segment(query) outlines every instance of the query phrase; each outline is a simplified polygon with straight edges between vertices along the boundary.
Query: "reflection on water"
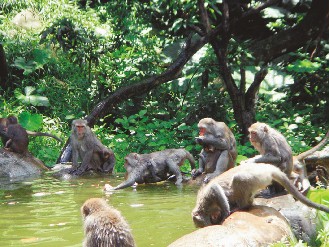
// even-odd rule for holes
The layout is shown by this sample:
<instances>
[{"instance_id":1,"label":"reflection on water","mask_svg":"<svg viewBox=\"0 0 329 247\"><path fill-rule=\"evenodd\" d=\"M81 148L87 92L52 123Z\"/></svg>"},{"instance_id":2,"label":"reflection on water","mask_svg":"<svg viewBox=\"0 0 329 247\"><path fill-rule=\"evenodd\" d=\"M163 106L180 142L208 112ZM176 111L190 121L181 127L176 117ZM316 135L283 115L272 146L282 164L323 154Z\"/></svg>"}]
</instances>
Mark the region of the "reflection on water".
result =
<instances>
[{"instance_id":1,"label":"reflection on water","mask_svg":"<svg viewBox=\"0 0 329 247\"><path fill-rule=\"evenodd\" d=\"M195 203L197 187L184 186L180 189L170 182L148 185L139 185L136 190L129 188L106 195L102 190L105 183L109 183L114 186L120 183L124 179L120 176L86 178L69 181L61 181L46 175L45 177L26 182L22 182L6 188L0 187L0 246L45 246L49 247L68 246L81 246L83 235L80 208L85 200L92 197L103 197L109 199L109 204L120 210L131 226L136 243L140 247L154 246L158 247L166 246L181 236L195 229L191 217L191 212Z\"/></svg>"}]
</instances>

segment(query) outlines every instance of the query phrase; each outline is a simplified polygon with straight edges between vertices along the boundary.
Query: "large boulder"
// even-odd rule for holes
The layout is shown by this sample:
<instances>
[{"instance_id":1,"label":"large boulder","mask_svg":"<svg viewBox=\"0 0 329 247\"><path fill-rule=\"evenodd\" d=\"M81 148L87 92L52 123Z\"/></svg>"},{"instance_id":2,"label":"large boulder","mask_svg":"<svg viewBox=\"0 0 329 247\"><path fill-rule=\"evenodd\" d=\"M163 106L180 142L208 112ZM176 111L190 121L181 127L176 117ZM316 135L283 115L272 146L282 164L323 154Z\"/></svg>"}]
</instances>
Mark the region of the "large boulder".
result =
<instances>
[{"instance_id":1,"label":"large boulder","mask_svg":"<svg viewBox=\"0 0 329 247\"><path fill-rule=\"evenodd\" d=\"M22 155L24 154L19 154L5 150L6 149L0 148L0 177L2 181L6 180L13 181L20 180L25 178L39 176L44 171L49 169L43 164L44 163L30 154Z\"/></svg>"},{"instance_id":2,"label":"large boulder","mask_svg":"<svg viewBox=\"0 0 329 247\"><path fill-rule=\"evenodd\" d=\"M288 194L269 198L254 198L254 205L265 205L273 208L279 211L288 221L296 238L299 240L302 240L307 243L311 246L314 246L317 235L317 231L321 224L316 216L316 210L305 205L300 202L295 200L292 195Z\"/></svg>"},{"instance_id":3,"label":"large boulder","mask_svg":"<svg viewBox=\"0 0 329 247\"><path fill-rule=\"evenodd\" d=\"M199 229L189 234L185 235L168 246L171 247L220 247L243 246L251 246L255 247L260 246L267 246L278 241L293 239L294 237L289 224L285 218L276 210L273 208L265 206L253 206L247 211L238 211L233 213L224 221L222 225L214 225Z\"/></svg>"}]
</instances>

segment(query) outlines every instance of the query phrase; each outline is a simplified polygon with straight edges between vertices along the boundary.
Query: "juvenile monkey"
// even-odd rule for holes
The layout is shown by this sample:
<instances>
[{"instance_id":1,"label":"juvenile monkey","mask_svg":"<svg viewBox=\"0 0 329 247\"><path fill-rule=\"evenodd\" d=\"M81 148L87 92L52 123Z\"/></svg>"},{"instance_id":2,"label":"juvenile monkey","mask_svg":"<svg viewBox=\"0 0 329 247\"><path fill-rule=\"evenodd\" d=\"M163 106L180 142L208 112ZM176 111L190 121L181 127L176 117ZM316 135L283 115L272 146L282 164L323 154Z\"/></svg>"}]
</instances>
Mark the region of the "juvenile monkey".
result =
<instances>
[{"instance_id":1,"label":"juvenile monkey","mask_svg":"<svg viewBox=\"0 0 329 247\"><path fill-rule=\"evenodd\" d=\"M21 125L17 124L7 124L8 119L4 118L0 118L0 133L5 150L6 149L13 152L22 154L26 154L28 151L28 147L29 141L28 136L26 131Z\"/></svg>"},{"instance_id":2,"label":"juvenile monkey","mask_svg":"<svg viewBox=\"0 0 329 247\"><path fill-rule=\"evenodd\" d=\"M329 131L328 131L322 141L320 142L314 147L298 155L293 157L293 170L292 174L295 178L295 183L300 189L302 193L307 193L307 192L310 187L310 183L307 177L307 173L306 166L304 159L315 152L321 149L327 143L329 136Z\"/></svg>"},{"instance_id":3,"label":"juvenile monkey","mask_svg":"<svg viewBox=\"0 0 329 247\"><path fill-rule=\"evenodd\" d=\"M70 138L72 149L72 156L73 170L70 172L76 175L79 175L90 169L98 171L112 173L115 163L115 157L113 151L102 144L101 142L91 130L86 120L78 119L72 121L72 132ZM81 159L81 165L78 164L79 159Z\"/></svg>"},{"instance_id":4,"label":"juvenile monkey","mask_svg":"<svg viewBox=\"0 0 329 247\"><path fill-rule=\"evenodd\" d=\"M18 121L16 117L12 115L11 115L6 118L0 118L0 129L1 129L5 132L10 128L14 125L17 125L22 126L18 124ZM30 131L26 130L22 127L20 127L24 129L27 134L27 135L34 136L46 136L51 137L57 140L58 141L62 142L63 141L59 138L51 134L47 133ZM4 145L8 140L8 138L4 135L2 135L2 141ZM14 127L14 129L17 129L17 127ZM10 132L13 133L13 131Z\"/></svg>"},{"instance_id":5,"label":"juvenile monkey","mask_svg":"<svg viewBox=\"0 0 329 247\"><path fill-rule=\"evenodd\" d=\"M108 205L104 199L98 198L91 198L87 199L81 208L81 212L84 222L84 228L85 238L83 243L83 247L105 247L109 246L114 247L134 247L135 245L134 239L131 233L130 227L119 211L112 207Z\"/></svg>"},{"instance_id":6,"label":"juvenile monkey","mask_svg":"<svg viewBox=\"0 0 329 247\"><path fill-rule=\"evenodd\" d=\"M180 167L187 158L193 170L195 167L195 162L193 157L187 150L180 148L182 149L168 149L147 154L142 154L132 153L128 154L125 158L125 162L124 166L126 170L126 180L122 183L114 188L115 190L125 188L133 185L135 182L139 184L146 183L154 183L166 180L172 174L176 176L176 185L180 185L183 179L181 174Z\"/></svg>"},{"instance_id":7,"label":"juvenile monkey","mask_svg":"<svg viewBox=\"0 0 329 247\"><path fill-rule=\"evenodd\" d=\"M203 148L200 154L199 163L199 170L193 171L192 175L194 178L202 174L203 172L207 174L205 178L204 182L209 182L213 178L218 175L233 167L235 163L237 155L236 145L236 141L234 135L228 127L224 122L218 122L210 118L204 118L199 121L198 125L199 131L199 136L195 138L196 143L200 144Z\"/></svg>"},{"instance_id":8,"label":"juvenile monkey","mask_svg":"<svg viewBox=\"0 0 329 247\"><path fill-rule=\"evenodd\" d=\"M303 195L298 190L289 180L286 174L284 173L278 168L270 164L246 163L235 167L218 176L198 191L196 205L192 212L192 217L194 222L197 227L203 227L214 224L221 224L224 219L228 217L230 213L238 210L247 208L251 206L256 193L270 185L274 180L280 184L291 194L298 200L306 205L320 210L329 213L329 208L323 205L312 202Z\"/></svg>"}]
</instances>

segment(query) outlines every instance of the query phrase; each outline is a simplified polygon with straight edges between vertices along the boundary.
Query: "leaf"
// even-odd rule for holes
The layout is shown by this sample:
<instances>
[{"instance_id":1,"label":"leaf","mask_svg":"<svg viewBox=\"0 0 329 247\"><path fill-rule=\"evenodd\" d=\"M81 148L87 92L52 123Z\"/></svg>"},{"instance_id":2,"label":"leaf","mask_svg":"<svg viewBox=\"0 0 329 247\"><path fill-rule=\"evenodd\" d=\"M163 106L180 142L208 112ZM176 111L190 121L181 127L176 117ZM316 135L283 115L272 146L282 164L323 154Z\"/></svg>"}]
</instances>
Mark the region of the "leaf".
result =
<instances>
[{"instance_id":1,"label":"leaf","mask_svg":"<svg viewBox=\"0 0 329 247\"><path fill-rule=\"evenodd\" d=\"M304 73L306 72L308 73L312 73L320 69L321 65L321 64L317 62L313 62L309 60L305 59L303 60L297 60L293 63L288 65L287 68L288 72L289 71L300 73Z\"/></svg>"},{"instance_id":2,"label":"leaf","mask_svg":"<svg viewBox=\"0 0 329 247\"><path fill-rule=\"evenodd\" d=\"M39 129L42 127L43 121L42 115L38 114L32 114L28 112L23 112L18 115L19 122L20 124L26 129L34 131Z\"/></svg>"},{"instance_id":3,"label":"leaf","mask_svg":"<svg viewBox=\"0 0 329 247\"><path fill-rule=\"evenodd\" d=\"M28 61L27 63L23 57L17 57L14 62L14 66L25 71L22 73L25 75L27 75L35 71L36 67L35 62L33 61Z\"/></svg>"},{"instance_id":4,"label":"leaf","mask_svg":"<svg viewBox=\"0 0 329 247\"><path fill-rule=\"evenodd\" d=\"M47 97L36 95L32 95L32 94L35 90L35 88L33 87L25 87L25 89L24 90L26 95L25 95L21 93L17 90L14 92L17 99L23 103L28 105L30 104L36 106L50 106L49 101Z\"/></svg>"},{"instance_id":5,"label":"leaf","mask_svg":"<svg viewBox=\"0 0 329 247\"><path fill-rule=\"evenodd\" d=\"M50 54L47 51L39 49L35 49L33 50L33 54L35 65L35 69L37 69L41 68L46 64L47 64L50 58Z\"/></svg>"}]
</instances>

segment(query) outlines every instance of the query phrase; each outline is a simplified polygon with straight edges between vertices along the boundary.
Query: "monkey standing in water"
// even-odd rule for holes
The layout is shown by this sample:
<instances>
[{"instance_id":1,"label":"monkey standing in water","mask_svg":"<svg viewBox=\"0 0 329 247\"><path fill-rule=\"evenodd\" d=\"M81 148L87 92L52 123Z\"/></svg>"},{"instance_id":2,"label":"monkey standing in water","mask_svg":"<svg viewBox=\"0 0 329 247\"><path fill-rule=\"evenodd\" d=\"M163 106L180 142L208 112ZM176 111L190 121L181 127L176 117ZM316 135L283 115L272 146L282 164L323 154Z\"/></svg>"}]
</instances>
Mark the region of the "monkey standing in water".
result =
<instances>
[{"instance_id":1,"label":"monkey standing in water","mask_svg":"<svg viewBox=\"0 0 329 247\"><path fill-rule=\"evenodd\" d=\"M267 163L275 165L279 168L290 177L293 169L293 159L292 150L288 143L283 135L276 130L272 128L268 125L264 123L257 122L251 125L248 130L250 134L249 137L251 143L260 154L252 158L242 162L243 163ZM271 191L273 188L275 193L281 192L285 189L281 186L275 183L270 187Z\"/></svg>"},{"instance_id":2,"label":"monkey standing in water","mask_svg":"<svg viewBox=\"0 0 329 247\"><path fill-rule=\"evenodd\" d=\"M135 243L128 224L119 211L112 207L108 205L104 199L98 198L91 198L86 200L81 208L81 212L84 222L84 228L85 238L83 243L83 247L134 247Z\"/></svg>"},{"instance_id":3,"label":"monkey standing in water","mask_svg":"<svg viewBox=\"0 0 329 247\"><path fill-rule=\"evenodd\" d=\"M112 173L115 163L115 157L113 151L102 144L101 142L91 130L86 120L78 119L72 121L72 132L70 138L72 149L72 161L73 165L71 173L76 175L80 175L86 171L90 169L97 171ZM81 165L79 167L78 161L80 157L81 161Z\"/></svg>"},{"instance_id":4,"label":"monkey standing in water","mask_svg":"<svg viewBox=\"0 0 329 247\"><path fill-rule=\"evenodd\" d=\"M298 190L290 181L286 174L284 173L278 168L270 164L260 163L245 163L230 169L212 180L206 185L199 190L197 197L196 205L192 212L192 217L194 222L197 227L203 227L215 224L219 224L233 212L238 210L247 208L252 205L255 194L261 190L264 189L275 181L282 185L291 195L304 204L310 207L329 213L329 208L323 205L315 203L311 201L298 191Z\"/></svg>"}]
</instances>

